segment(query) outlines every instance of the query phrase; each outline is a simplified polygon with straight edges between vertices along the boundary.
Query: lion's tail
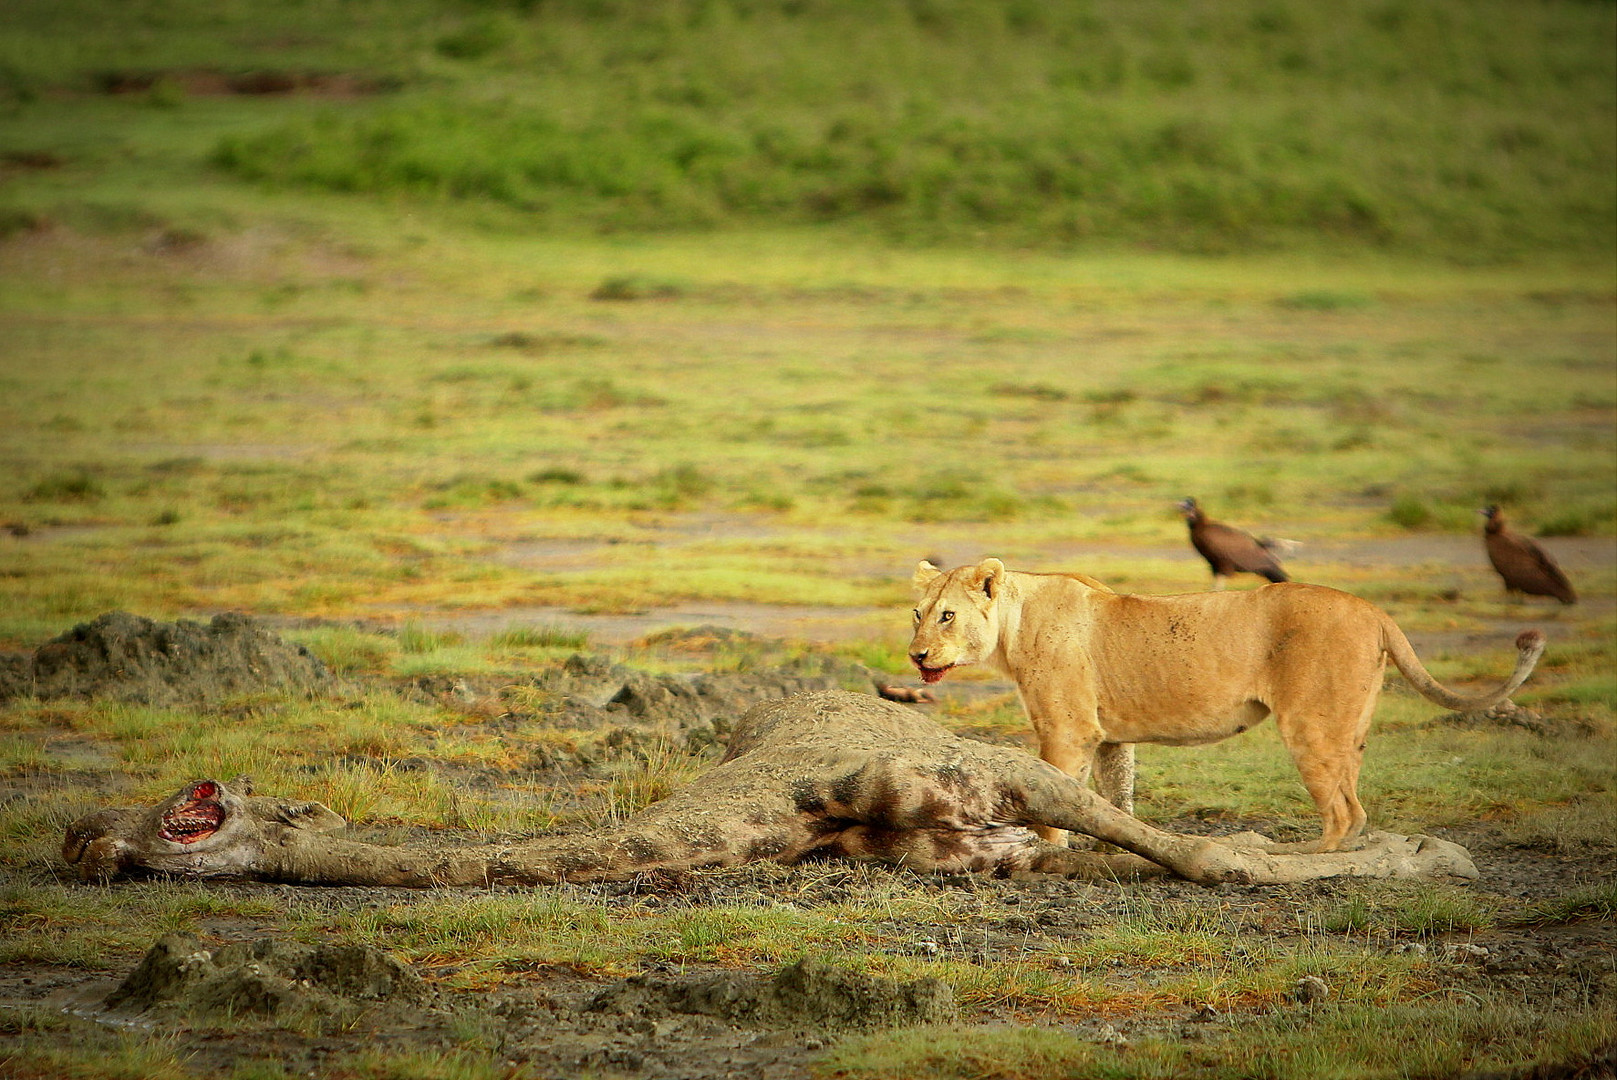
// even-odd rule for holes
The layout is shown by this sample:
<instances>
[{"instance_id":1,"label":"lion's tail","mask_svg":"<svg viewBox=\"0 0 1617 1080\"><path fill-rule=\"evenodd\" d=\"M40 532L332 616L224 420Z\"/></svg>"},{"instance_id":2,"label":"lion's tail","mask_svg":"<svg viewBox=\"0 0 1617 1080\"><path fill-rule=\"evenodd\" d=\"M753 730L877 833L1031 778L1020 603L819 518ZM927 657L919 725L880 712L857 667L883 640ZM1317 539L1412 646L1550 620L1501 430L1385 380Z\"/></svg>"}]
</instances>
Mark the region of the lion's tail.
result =
<instances>
[{"instance_id":1,"label":"lion's tail","mask_svg":"<svg viewBox=\"0 0 1617 1080\"><path fill-rule=\"evenodd\" d=\"M1457 694L1443 686L1427 671L1403 633L1390 618L1383 619L1383 648L1402 674L1421 695L1442 706L1463 713L1485 711L1507 700L1528 678L1545 649L1546 641L1544 634L1536 629L1523 630L1515 640L1518 656L1514 670L1508 680L1497 690L1475 696Z\"/></svg>"}]
</instances>

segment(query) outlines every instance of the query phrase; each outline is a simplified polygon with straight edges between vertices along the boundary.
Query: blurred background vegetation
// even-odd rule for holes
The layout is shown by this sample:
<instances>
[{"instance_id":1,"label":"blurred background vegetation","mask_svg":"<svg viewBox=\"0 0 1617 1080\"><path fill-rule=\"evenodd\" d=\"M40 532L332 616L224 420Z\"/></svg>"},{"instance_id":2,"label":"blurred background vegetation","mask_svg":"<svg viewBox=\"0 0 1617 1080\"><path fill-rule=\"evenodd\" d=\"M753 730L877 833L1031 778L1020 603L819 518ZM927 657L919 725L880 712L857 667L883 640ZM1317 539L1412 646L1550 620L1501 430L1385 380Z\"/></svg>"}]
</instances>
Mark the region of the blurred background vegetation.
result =
<instances>
[{"instance_id":1,"label":"blurred background vegetation","mask_svg":"<svg viewBox=\"0 0 1617 1080\"><path fill-rule=\"evenodd\" d=\"M1086 563L1122 586L1154 591L1203 585L1172 501L1198 494L1214 515L1314 544L1303 577L1375 594L1389 578L1325 564L1322 539L1476 530L1478 505L1498 501L1529 532L1600 537L1616 529L1617 5L1605 2L1031 0L385 0L10 0L0 7L0 518L27 538L0 537L1 631L23 640L116 605L155 614L221 608L336 615L369 605L553 606L612 611L698 600L902 607L916 557L1001 555L1027 567ZM1422 578L1418 595L1496 589L1479 565ZM1105 560L1099 544L1160 546Z\"/></svg>"},{"instance_id":2,"label":"blurred background vegetation","mask_svg":"<svg viewBox=\"0 0 1617 1080\"><path fill-rule=\"evenodd\" d=\"M322 89L330 100L240 117L208 145L207 166L265 186L487 202L513 208L536 226L635 230L850 221L905 241L1055 245L1109 241L1197 253L1342 243L1474 261L1511 259L1548 251L1608 254L1614 247L1613 7L1610 3L1443 0L1351 2L1328 6L1297 0L1198 3L1004 0L381 0L260 4L237 0L12 0L0 13L0 91L22 129L63 93L140 94L161 108L224 82L242 92ZM93 157L117 154L116 140L64 131L27 149ZM12 205L13 219L41 208Z\"/></svg>"}]
</instances>

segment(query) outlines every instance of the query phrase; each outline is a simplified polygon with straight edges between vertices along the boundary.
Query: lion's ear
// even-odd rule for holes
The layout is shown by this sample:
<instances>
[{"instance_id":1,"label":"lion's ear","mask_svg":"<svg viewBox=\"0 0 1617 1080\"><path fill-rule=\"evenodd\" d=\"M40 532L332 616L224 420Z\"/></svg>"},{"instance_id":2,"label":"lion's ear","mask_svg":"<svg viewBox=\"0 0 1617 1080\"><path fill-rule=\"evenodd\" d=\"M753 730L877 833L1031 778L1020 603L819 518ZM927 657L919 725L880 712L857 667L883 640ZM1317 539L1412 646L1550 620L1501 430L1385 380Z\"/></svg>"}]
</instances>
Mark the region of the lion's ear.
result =
<instances>
[{"instance_id":1,"label":"lion's ear","mask_svg":"<svg viewBox=\"0 0 1617 1080\"><path fill-rule=\"evenodd\" d=\"M974 572L974 584L990 599L996 599L1002 585L1006 567L1000 559L990 557L980 561Z\"/></svg>"},{"instance_id":2,"label":"lion's ear","mask_svg":"<svg viewBox=\"0 0 1617 1080\"><path fill-rule=\"evenodd\" d=\"M940 575L941 571L927 560L922 560L918 564L912 577L912 583L914 590L918 593L923 592L930 582Z\"/></svg>"}]
</instances>

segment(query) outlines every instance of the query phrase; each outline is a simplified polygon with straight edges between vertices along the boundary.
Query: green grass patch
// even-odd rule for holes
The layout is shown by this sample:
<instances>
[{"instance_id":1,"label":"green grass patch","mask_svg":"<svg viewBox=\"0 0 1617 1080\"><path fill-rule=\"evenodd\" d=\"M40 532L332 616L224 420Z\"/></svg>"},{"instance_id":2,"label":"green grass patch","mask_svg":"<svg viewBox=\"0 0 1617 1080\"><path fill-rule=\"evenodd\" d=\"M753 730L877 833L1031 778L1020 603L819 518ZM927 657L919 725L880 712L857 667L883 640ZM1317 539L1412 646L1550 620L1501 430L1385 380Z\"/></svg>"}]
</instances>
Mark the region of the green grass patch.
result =
<instances>
[{"instance_id":1,"label":"green grass patch","mask_svg":"<svg viewBox=\"0 0 1617 1080\"><path fill-rule=\"evenodd\" d=\"M1500 914L1492 903L1481 901L1466 891L1452 886L1425 883L1399 884L1370 890L1347 890L1350 894L1327 906L1312 917L1324 931L1350 936L1360 934L1384 936L1406 934L1419 938L1459 932L1487 931L1497 924Z\"/></svg>"},{"instance_id":2,"label":"green grass patch","mask_svg":"<svg viewBox=\"0 0 1617 1080\"><path fill-rule=\"evenodd\" d=\"M1393 1075L1445 1075L1483 1067L1520 1070L1591 1058L1617 1034L1608 1010L1582 1008L1559 1017L1545 1030L1530 1012L1504 1001L1476 1003L1462 999L1455 1002L1384 1007L1353 1005L1286 1009L1261 1020L1239 1038L1214 1036L1193 1040L1147 1038L1120 1050L1065 1033L1036 1029L959 1032L943 1029L922 1029L854 1038L834 1049L827 1064L840 1075L874 1079L919 1076L1011 1080L1050 1075L1099 1075L1140 1080L1188 1075L1227 1078L1261 1075L1283 1078L1339 1077L1345 1080ZM1413 1049L1398 1034L1415 1027L1429 1034Z\"/></svg>"},{"instance_id":3,"label":"green grass patch","mask_svg":"<svg viewBox=\"0 0 1617 1080\"><path fill-rule=\"evenodd\" d=\"M1371 17L1335 21L1327 35L1305 4L1209 6L1109 5L1095 12L1049 11L1033 22L1006 19L1003 6L968 2L916 13L897 3L874 5L853 24L837 9L751 11L745 22L691 18L674 31L670 11L627 9L607 13L551 4L519 20L469 21L438 38L438 54L499 75L521 98L414 94L366 109L332 109L219 140L211 161L244 180L349 193L493 201L551 221L578 218L614 228L704 227L750 221L868 221L896 236L932 240L975 233L1021 242L1127 239L1201 250L1292 242L1309 233L1367 245L1437 244L1457 253L1602 243L1589 227L1611 212L1612 185L1596 171L1614 156L1598 110L1554 108L1587 101L1610 82L1612 63L1597 47L1611 20L1594 12L1449 5L1389 31ZM618 275L596 290L600 299L667 298L675 288ZM1305 291L1289 294L1290 306L1335 312L1366 303L1352 292ZM602 44L615 35L640 42L633 91L611 82L623 56ZM1475 71L1508 71L1515 95L1503 99ZM1459 108L1481 116L1465 128L1431 121ZM1016 88L985 103L966 88L986 83ZM770 55L770 78L741 56ZM1424 59L1437 48L1450 60L1436 70ZM1417 145L1425 155L1417 171L1407 154ZM1435 94L1444 109L1416 108Z\"/></svg>"},{"instance_id":4,"label":"green grass patch","mask_svg":"<svg viewBox=\"0 0 1617 1080\"><path fill-rule=\"evenodd\" d=\"M296 633L289 636L303 644L337 674L379 673L387 670L401 647L398 640L348 627L330 627Z\"/></svg>"},{"instance_id":5,"label":"green grass patch","mask_svg":"<svg viewBox=\"0 0 1617 1080\"><path fill-rule=\"evenodd\" d=\"M174 932L197 933L202 920L221 917L267 920L279 915L278 905L266 898L231 898L202 885L181 883L161 890L89 891L57 885L32 885L13 882L0 889L0 923L7 931L0 938L0 961L11 963L40 963L105 970L123 969L161 934Z\"/></svg>"},{"instance_id":6,"label":"green grass patch","mask_svg":"<svg viewBox=\"0 0 1617 1080\"><path fill-rule=\"evenodd\" d=\"M490 645L504 649L561 649L582 650L589 646L589 636L586 632L570 629L553 624L514 624L490 636Z\"/></svg>"},{"instance_id":7,"label":"green grass patch","mask_svg":"<svg viewBox=\"0 0 1617 1080\"><path fill-rule=\"evenodd\" d=\"M1369 812L1371 827L1409 833L1486 818L1525 815L1523 828L1546 843L1567 850L1598 836L1601 817L1611 811L1606 793L1614 786L1612 740L1609 729L1589 738L1547 740L1518 729L1450 729L1404 726L1400 716L1423 716L1428 725L1436 709L1427 702L1390 696L1383 701L1369 739L1359 796ZM1288 753L1271 725L1260 725L1242 736L1193 750L1142 746L1140 754L1140 815L1148 820L1167 821L1186 816L1214 819L1233 813L1272 817L1284 824L1291 840L1317 833L1317 818Z\"/></svg>"}]
</instances>

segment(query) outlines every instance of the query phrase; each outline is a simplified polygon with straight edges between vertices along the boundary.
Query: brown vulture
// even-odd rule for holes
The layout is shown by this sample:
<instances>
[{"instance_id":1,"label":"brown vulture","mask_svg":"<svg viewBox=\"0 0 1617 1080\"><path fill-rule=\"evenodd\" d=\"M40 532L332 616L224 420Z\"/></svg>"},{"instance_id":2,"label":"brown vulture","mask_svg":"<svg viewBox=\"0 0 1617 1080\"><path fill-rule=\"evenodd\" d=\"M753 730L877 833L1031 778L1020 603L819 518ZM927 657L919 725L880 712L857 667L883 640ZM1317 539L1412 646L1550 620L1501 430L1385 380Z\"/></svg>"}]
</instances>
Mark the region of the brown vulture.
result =
<instances>
[{"instance_id":1,"label":"brown vulture","mask_svg":"<svg viewBox=\"0 0 1617 1080\"><path fill-rule=\"evenodd\" d=\"M1506 527L1504 517L1497 506L1491 505L1478 512L1485 516L1484 540L1488 556L1508 592L1554 597L1564 604L1576 603L1576 594L1567 577L1551 557L1532 539Z\"/></svg>"},{"instance_id":2,"label":"brown vulture","mask_svg":"<svg viewBox=\"0 0 1617 1080\"><path fill-rule=\"evenodd\" d=\"M1208 519L1194 499L1187 497L1178 504L1188 525L1191 543L1207 561L1212 571L1215 590L1223 590L1228 577L1238 573L1254 573L1274 583L1290 580L1277 559L1273 549L1284 546L1289 542L1255 538L1242 530Z\"/></svg>"}]
</instances>

